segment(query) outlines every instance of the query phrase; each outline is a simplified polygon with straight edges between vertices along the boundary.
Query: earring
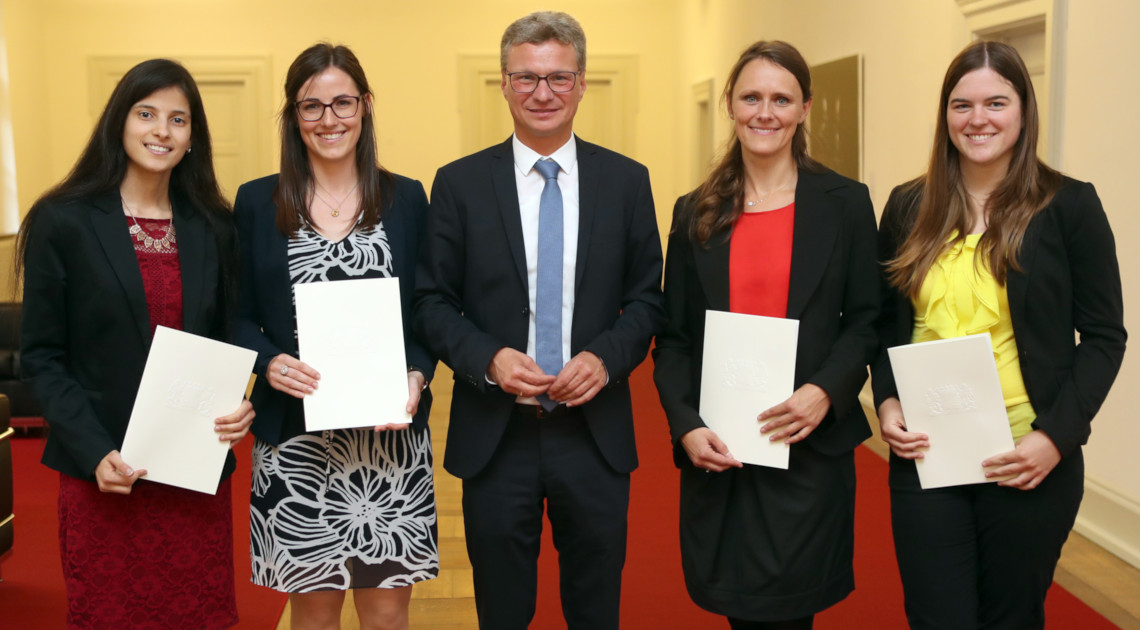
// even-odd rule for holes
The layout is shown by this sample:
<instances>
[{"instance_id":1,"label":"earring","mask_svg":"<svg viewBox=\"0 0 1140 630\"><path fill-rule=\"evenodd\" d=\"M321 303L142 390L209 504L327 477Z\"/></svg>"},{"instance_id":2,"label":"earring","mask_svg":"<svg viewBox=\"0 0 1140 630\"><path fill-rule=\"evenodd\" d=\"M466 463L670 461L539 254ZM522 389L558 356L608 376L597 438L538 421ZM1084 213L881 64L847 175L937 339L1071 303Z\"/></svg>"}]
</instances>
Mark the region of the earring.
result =
<instances>
[{"instance_id":1,"label":"earring","mask_svg":"<svg viewBox=\"0 0 1140 630\"><path fill-rule=\"evenodd\" d=\"M192 147L188 147L187 151L186 152L187 154L191 152L192 151Z\"/></svg>"}]
</instances>

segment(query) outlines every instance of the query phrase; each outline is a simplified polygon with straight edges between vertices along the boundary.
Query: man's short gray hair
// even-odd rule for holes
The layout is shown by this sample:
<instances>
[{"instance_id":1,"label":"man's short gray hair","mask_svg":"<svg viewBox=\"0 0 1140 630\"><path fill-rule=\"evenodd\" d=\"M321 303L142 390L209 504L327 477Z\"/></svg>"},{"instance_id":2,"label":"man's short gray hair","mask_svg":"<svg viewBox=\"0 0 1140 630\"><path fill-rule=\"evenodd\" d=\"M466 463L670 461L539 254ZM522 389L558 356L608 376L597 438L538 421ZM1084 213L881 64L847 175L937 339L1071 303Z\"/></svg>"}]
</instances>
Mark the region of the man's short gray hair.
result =
<instances>
[{"instance_id":1,"label":"man's short gray hair","mask_svg":"<svg viewBox=\"0 0 1140 630\"><path fill-rule=\"evenodd\" d=\"M511 48L525 43L539 44L552 40L574 47L577 55L578 71L584 71L586 67L586 40L584 32L579 22L567 13L551 11L538 11L518 19L507 28L502 36L500 58L501 70L506 73L508 55Z\"/></svg>"}]
</instances>

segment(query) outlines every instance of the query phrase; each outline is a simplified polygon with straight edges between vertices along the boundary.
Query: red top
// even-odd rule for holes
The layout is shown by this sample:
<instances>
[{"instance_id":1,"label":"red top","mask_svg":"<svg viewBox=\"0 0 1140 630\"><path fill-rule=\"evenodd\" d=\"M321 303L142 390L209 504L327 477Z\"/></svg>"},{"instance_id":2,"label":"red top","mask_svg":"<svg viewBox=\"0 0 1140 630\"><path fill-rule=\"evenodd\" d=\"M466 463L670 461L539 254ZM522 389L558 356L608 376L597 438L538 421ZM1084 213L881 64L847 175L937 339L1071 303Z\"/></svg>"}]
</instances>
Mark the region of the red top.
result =
<instances>
[{"instance_id":1,"label":"red top","mask_svg":"<svg viewBox=\"0 0 1140 630\"><path fill-rule=\"evenodd\" d=\"M730 312L786 318L790 276L794 219L794 203L783 208L764 212L743 213L735 224L730 243L729 279Z\"/></svg>"},{"instance_id":2,"label":"red top","mask_svg":"<svg viewBox=\"0 0 1140 630\"><path fill-rule=\"evenodd\" d=\"M141 230L132 230L132 238L142 277L150 322L150 329L152 337L158 325L179 330L183 329L183 309L180 264L177 247L177 234L167 238L173 228L172 220L139 218L136 223ZM129 227L134 228L136 224L134 219L127 217Z\"/></svg>"}]
</instances>

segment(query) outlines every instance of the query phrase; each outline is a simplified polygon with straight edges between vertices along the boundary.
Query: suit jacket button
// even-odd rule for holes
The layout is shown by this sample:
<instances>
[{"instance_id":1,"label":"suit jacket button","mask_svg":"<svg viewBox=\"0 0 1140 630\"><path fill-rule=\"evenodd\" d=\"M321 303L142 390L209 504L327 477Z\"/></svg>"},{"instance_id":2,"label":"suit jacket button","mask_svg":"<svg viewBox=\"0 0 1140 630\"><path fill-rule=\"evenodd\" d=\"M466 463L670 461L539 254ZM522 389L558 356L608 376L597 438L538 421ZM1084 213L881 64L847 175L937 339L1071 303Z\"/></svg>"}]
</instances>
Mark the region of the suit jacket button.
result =
<instances>
[{"instance_id":1,"label":"suit jacket button","mask_svg":"<svg viewBox=\"0 0 1140 630\"><path fill-rule=\"evenodd\" d=\"M521 311L521 314L525 316L530 314L529 313L529 307L523 307Z\"/></svg>"}]
</instances>

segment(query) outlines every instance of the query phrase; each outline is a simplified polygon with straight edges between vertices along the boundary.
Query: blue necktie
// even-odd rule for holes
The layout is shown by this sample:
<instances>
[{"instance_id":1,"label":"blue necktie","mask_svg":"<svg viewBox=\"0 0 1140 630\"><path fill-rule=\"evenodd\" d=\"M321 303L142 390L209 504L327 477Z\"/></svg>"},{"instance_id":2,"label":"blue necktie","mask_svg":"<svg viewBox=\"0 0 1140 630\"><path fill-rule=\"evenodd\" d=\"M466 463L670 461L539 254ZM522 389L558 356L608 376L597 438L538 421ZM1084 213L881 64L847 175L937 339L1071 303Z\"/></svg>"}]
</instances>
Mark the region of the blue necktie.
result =
<instances>
[{"instance_id":1,"label":"blue necktie","mask_svg":"<svg viewBox=\"0 0 1140 630\"><path fill-rule=\"evenodd\" d=\"M540 199L539 213L536 302L536 362L546 374L557 375L563 367L562 345L563 213L562 195L557 180L559 165L553 160L539 159L533 167L543 175L545 183ZM548 412L558 405L544 394L538 397L540 403Z\"/></svg>"}]
</instances>

